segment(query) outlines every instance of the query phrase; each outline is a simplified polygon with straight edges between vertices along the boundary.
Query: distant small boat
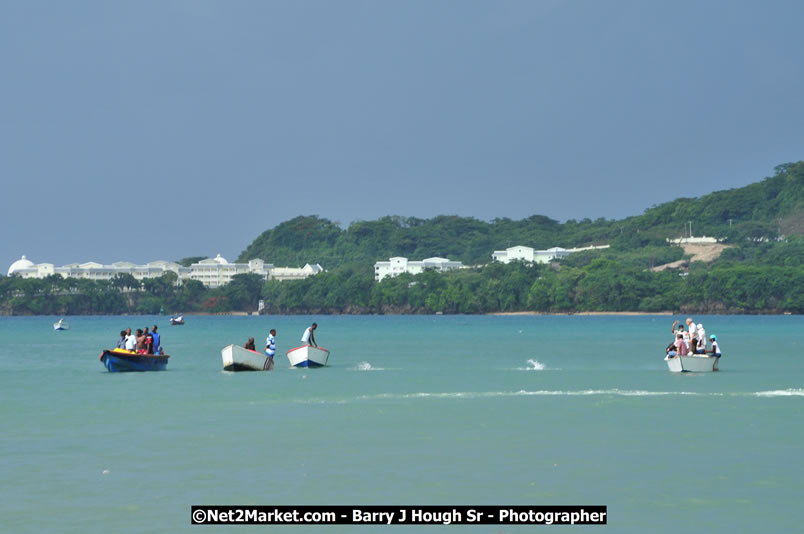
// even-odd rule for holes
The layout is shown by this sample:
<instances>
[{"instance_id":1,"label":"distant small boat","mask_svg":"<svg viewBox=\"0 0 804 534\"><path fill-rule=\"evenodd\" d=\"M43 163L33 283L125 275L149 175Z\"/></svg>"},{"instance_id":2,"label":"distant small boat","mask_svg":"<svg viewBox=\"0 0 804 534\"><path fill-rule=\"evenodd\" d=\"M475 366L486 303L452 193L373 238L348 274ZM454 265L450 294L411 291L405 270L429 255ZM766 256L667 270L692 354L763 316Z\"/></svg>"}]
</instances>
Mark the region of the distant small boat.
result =
<instances>
[{"instance_id":1,"label":"distant small boat","mask_svg":"<svg viewBox=\"0 0 804 534\"><path fill-rule=\"evenodd\" d=\"M53 328L57 331L62 330L69 330L69 324L67 323L62 319L59 320L59 321L53 324Z\"/></svg>"},{"instance_id":2,"label":"distant small boat","mask_svg":"<svg viewBox=\"0 0 804 534\"><path fill-rule=\"evenodd\" d=\"M171 317L170 320L170 325L184 325L184 322L183 315L177 315L179 316Z\"/></svg>"},{"instance_id":3,"label":"distant small boat","mask_svg":"<svg viewBox=\"0 0 804 534\"><path fill-rule=\"evenodd\" d=\"M694 355L677 356L670 357L669 355L665 357L668 367L671 372L709 372L718 371L717 365L719 360L719 357L701 354L692 354Z\"/></svg>"},{"instance_id":4,"label":"distant small boat","mask_svg":"<svg viewBox=\"0 0 804 534\"><path fill-rule=\"evenodd\" d=\"M273 358L269 358L266 354L250 350L238 345L229 345L221 350L223 369L227 371L260 371L273 369Z\"/></svg>"},{"instance_id":5,"label":"distant small boat","mask_svg":"<svg viewBox=\"0 0 804 534\"><path fill-rule=\"evenodd\" d=\"M151 371L160 371L165 370L168 362L169 355L141 354L123 349L108 349L101 352L100 359L109 372Z\"/></svg>"},{"instance_id":6,"label":"distant small boat","mask_svg":"<svg viewBox=\"0 0 804 534\"><path fill-rule=\"evenodd\" d=\"M329 354L328 350L322 347L315 347L308 345L303 346L297 347L288 351L287 356L290 362L291 366L298 367L317 367L326 366Z\"/></svg>"}]
</instances>

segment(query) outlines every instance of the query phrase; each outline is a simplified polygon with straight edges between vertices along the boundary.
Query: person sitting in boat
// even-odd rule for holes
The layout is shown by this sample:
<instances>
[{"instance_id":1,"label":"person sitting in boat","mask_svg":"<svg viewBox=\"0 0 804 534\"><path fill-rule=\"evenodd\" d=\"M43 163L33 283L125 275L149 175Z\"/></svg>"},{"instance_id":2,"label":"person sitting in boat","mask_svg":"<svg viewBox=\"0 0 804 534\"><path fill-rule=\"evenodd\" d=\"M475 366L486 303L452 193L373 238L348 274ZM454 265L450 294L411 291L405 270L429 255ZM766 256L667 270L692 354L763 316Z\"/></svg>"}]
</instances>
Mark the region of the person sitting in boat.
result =
<instances>
[{"instance_id":1,"label":"person sitting in boat","mask_svg":"<svg viewBox=\"0 0 804 534\"><path fill-rule=\"evenodd\" d=\"M711 354L716 357L719 358L722 356L716 336L714 334L710 336L711 344L711 349L707 353Z\"/></svg>"},{"instance_id":2,"label":"person sitting in boat","mask_svg":"<svg viewBox=\"0 0 804 534\"><path fill-rule=\"evenodd\" d=\"M126 333L125 349L133 352L136 348L136 337L131 333L131 328L127 328Z\"/></svg>"},{"instance_id":3,"label":"person sitting in boat","mask_svg":"<svg viewBox=\"0 0 804 534\"><path fill-rule=\"evenodd\" d=\"M157 333L157 325L153 325L152 329L151 336L153 340L153 354L162 354L161 341L161 335Z\"/></svg>"},{"instance_id":4,"label":"person sitting in boat","mask_svg":"<svg viewBox=\"0 0 804 534\"><path fill-rule=\"evenodd\" d=\"M667 355L671 358L677 356L684 356L688 355L689 350L683 335L679 333L675 342L672 348L674 350L668 350Z\"/></svg>"},{"instance_id":5,"label":"person sitting in boat","mask_svg":"<svg viewBox=\"0 0 804 534\"><path fill-rule=\"evenodd\" d=\"M696 327L696 333L695 337L697 341L695 348L695 354L706 354L706 332L704 328L702 323L698 323Z\"/></svg>"},{"instance_id":6,"label":"person sitting in boat","mask_svg":"<svg viewBox=\"0 0 804 534\"><path fill-rule=\"evenodd\" d=\"M247 349L247 350L256 351L255 342L254 338L250 337L243 347Z\"/></svg>"},{"instance_id":7,"label":"person sitting in boat","mask_svg":"<svg viewBox=\"0 0 804 534\"><path fill-rule=\"evenodd\" d=\"M301 339L302 344L318 347L314 337L314 332L317 327L317 323L313 322L311 326L306 329Z\"/></svg>"},{"instance_id":8,"label":"person sitting in boat","mask_svg":"<svg viewBox=\"0 0 804 534\"><path fill-rule=\"evenodd\" d=\"M119 349L123 349L125 348L126 338L126 331L121 329L120 333L120 337L117 343L116 348Z\"/></svg>"},{"instance_id":9,"label":"person sitting in boat","mask_svg":"<svg viewBox=\"0 0 804 534\"><path fill-rule=\"evenodd\" d=\"M684 326L679 324L680 321L676 320L673 324L671 328L671 333L673 334L673 338L671 342L666 349L666 353L676 350L677 342L677 334L684 334Z\"/></svg>"},{"instance_id":10,"label":"person sitting in boat","mask_svg":"<svg viewBox=\"0 0 804 534\"><path fill-rule=\"evenodd\" d=\"M136 329L136 352L139 354L146 354L146 338L142 329Z\"/></svg>"}]
</instances>

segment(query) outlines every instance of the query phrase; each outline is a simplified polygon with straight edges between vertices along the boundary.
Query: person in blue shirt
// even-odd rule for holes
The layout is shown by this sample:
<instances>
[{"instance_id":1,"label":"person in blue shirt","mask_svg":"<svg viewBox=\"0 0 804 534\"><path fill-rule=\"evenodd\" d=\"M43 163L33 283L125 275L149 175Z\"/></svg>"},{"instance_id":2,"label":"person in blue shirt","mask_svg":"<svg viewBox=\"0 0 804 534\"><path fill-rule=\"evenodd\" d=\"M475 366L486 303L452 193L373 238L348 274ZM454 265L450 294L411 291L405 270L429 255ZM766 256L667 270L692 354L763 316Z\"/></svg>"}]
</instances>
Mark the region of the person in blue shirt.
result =
<instances>
[{"instance_id":1,"label":"person in blue shirt","mask_svg":"<svg viewBox=\"0 0 804 534\"><path fill-rule=\"evenodd\" d=\"M161 335L157 333L157 325L153 325L152 329L151 336L153 340L153 354L162 354L161 341Z\"/></svg>"},{"instance_id":2,"label":"person in blue shirt","mask_svg":"<svg viewBox=\"0 0 804 534\"><path fill-rule=\"evenodd\" d=\"M116 348L121 349L125 349L126 332L125 330L121 330L120 334L120 338L117 344Z\"/></svg>"}]
</instances>

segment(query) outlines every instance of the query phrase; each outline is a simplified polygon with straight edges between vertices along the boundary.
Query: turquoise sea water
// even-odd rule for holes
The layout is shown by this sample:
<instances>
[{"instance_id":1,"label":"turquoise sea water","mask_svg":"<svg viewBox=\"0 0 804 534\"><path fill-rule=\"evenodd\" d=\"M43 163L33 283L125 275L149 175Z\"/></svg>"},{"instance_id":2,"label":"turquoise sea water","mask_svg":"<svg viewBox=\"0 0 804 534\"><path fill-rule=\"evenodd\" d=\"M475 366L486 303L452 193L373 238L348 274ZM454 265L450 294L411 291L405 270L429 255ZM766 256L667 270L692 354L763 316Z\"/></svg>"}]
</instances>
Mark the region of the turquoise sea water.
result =
<instances>
[{"instance_id":1,"label":"turquoise sea water","mask_svg":"<svg viewBox=\"0 0 804 534\"><path fill-rule=\"evenodd\" d=\"M67 317L71 331L53 332L54 317L0 319L0 532L275 532L279 530L330 532L377 531L379 526L273 527L191 526L190 505L409 504L507 505L594 504L608 506L608 527L551 527L557 529L623 532L794 532L802 529L804 423L804 317L695 316L720 340L724 353L720 373L671 375L662 359L673 318L666 316L454 316L188 317L185 327L169 327L165 317ZM110 374L97 359L102 349L113 345L121 328L158 324L171 361L166 372ZM223 373L219 349L254 336L260 344L270 328L277 328L277 369L269 373ZM330 365L322 369L288 369L285 355L312 320L318 321L317 342L331 350ZM428 531L521 532L547 528L530 526L436 527L394 526L400 532Z\"/></svg>"}]
</instances>

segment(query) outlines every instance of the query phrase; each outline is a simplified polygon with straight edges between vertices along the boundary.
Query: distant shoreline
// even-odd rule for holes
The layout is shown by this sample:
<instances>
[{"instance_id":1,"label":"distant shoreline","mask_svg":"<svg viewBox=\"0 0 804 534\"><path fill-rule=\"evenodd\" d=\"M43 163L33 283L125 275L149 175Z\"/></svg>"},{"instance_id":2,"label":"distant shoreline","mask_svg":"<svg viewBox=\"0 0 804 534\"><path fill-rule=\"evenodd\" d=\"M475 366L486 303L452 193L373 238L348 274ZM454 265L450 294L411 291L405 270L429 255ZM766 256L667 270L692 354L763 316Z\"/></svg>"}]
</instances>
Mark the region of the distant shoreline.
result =
<instances>
[{"instance_id":1,"label":"distant shoreline","mask_svg":"<svg viewBox=\"0 0 804 534\"><path fill-rule=\"evenodd\" d=\"M684 315L684 313L675 313L667 311L657 312L620 311L594 311L572 312L547 312L525 311L519 312L492 312L485 315L506 316L548 315L565 315L602 316L629 316L652 315L670 316L673 315Z\"/></svg>"}]
</instances>

